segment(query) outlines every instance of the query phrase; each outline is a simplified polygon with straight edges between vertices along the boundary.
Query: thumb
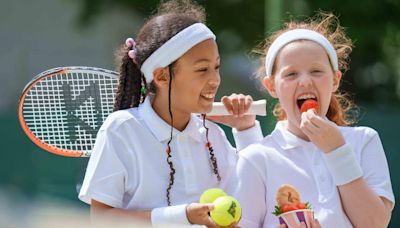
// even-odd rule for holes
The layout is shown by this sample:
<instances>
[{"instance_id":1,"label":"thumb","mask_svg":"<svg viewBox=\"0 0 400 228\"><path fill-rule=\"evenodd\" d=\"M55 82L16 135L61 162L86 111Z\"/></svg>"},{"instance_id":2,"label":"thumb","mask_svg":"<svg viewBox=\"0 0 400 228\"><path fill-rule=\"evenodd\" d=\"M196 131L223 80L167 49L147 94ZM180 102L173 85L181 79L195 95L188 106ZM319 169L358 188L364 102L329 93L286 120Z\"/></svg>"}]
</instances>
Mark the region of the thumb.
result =
<instances>
[{"instance_id":1,"label":"thumb","mask_svg":"<svg viewBox=\"0 0 400 228\"><path fill-rule=\"evenodd\" d=\"M215 204L209 203L204 205L206 210L209 212L209 211L213 210L215 206L213 205Z\"/></svg>"}]
</instances>

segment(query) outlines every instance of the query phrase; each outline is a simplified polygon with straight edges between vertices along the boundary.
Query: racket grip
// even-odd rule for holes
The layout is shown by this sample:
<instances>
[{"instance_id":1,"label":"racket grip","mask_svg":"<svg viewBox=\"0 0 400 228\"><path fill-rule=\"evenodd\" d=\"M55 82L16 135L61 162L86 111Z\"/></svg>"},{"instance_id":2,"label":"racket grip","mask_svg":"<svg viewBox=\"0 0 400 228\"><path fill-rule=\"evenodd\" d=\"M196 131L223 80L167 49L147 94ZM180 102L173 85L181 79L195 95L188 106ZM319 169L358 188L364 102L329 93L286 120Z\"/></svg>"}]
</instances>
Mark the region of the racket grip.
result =
<instances>
[{"instance_id":1,"label":"racket grip","mask_svg":"<svg viewBox=\"0 0 400 228\"><path fill-rule=\"evenodd\" d=\"M248 111L248 112L245 113L245 115L253 115L266 116L266 101L264 98L263 100L253 101L251 106ZM223 103L221 102L214 102L213 105L212 111L206 114L209 116L214 116L231 115L226 109Z\"/></svg>"}]
</instances>

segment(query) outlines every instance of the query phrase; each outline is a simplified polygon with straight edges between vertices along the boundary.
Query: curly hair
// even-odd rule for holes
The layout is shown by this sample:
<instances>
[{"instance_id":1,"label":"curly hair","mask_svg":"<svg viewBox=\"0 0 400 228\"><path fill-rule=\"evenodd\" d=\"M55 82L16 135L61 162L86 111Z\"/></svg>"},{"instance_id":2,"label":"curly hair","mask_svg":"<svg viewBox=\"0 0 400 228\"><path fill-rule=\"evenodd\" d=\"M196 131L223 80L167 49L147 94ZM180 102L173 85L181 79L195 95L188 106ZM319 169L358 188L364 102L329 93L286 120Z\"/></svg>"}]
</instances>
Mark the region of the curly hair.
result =
<instances>
[{"instance_id":1,"label":"curly hair","mask_svg":"<svg viewBox=\"0 0 400 228\"><path fill-rule=\"evenodd\" d=\"M136 45L136 57L134 62L128 55L130 49L124 45L119 48L116 52L116 61L119 68L119 81L113 111L121 110L139 106L144 100L149 92L156 93L157 88L152 82L148 83L145 78L140 69L146 59L166 42L182 30L196 23L205 23L205 11L201 6L189 0L171 0L160 4L155 14L147 20L139 31L135 39ZM168 205L171 205L170 192L175 180L174 175L176 171L172 161L170 142L172 141L173 117L171 109L171 82L175 68L172 62L168 67L170 75L169 80L169 88L168 105L171 122L171 135L166 147L167 161L170 168L170 177L169 186L167 187L166 194ZM217 176L218 181L220 179L217 166L216 159L213 154L212 147L209 147L210 161L214 168L214 172ZM209 144L207 136L207 144Z\"/></svg>"},{"instance_id":2,"label":"curly hair","mask_svg":"<svg viewBox=\"0 0 400 228\"><path fill-rule=\"evenodd\" d=\"M333 46L337 54L339 69L343 74L349 69L350 56L353 46L351 39L346 36L344 29L340 24L338 17L331 13L319 12L313 17L301 22L292 21L285 23L282 29L275 32L254 49L253 52L261 56L260 59L260 66L256 73L256 77L261 80L265 77L265 62L266 54L274 41L283 33L295 29L306 29L315 31L321 34L327 38ZM347 126L354 123L357 115L357 109L353 102L349 99L348 95L338 90L332 94L332 97L327 114L327 118L340 126ZM285 111L283 110L278 102L275 107L273 113L278 120L283 120L287 118ZM272 70L275 71L275 65Z\"/></svg>"}]
</instances>

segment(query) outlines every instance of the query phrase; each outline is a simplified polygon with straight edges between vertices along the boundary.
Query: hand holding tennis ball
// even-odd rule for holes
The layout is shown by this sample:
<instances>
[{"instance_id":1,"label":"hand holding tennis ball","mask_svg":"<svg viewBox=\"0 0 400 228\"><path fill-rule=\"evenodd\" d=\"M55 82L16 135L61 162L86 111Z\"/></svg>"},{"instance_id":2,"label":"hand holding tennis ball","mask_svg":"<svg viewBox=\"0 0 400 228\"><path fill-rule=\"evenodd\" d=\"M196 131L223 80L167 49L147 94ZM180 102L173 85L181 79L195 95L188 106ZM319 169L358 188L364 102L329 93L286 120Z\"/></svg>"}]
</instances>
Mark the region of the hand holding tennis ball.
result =
<instances>
[{"instance_id":1,"label":"hand holding tennis ball","mask_svg":"<svg viewBox=\"0 0 400 228\"><path fill-rule=\"evenodd\" d=\"M218 188L210 188L203 192L203 193L200 198L200 200L199 202L203 204L209 203L213 203L217 198L223 196L227 196L227 195L222 189Z\"/></svg>"},{"instance_id":2,"label":"hand holding tennis ball","mask_svg":"<svg viewBox=\"0 0 400 228\"><path fill-rule=\"evenodd\" d=\"M200 203L214 203L214 209L210 211L210 215L212 219L217 225L222 226L228 226L232 224L236 223L240 220L241 216L242 210L239 203L236 199L232 197L227 195L224 191L218 188L213 188L205 191L200 198Z\"/></svg>"}]
</instances>

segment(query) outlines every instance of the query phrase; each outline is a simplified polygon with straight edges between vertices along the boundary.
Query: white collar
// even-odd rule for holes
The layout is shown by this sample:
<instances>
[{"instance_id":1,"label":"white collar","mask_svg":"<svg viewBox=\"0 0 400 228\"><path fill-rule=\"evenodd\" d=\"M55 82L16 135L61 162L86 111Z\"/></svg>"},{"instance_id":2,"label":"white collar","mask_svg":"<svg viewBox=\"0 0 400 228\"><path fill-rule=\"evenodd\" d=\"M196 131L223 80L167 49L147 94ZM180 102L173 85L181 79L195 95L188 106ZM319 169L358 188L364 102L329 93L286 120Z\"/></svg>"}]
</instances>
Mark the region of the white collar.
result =
<instances>
[{"instance_id":1,"label":"white collar","mask_svg":"<svg viewBox=\"0 0 400 228\"><path fill-rule=\"evenodd\" d=\"M298 147L309 147L313 146L313 143L302 139L292 133L286 129L287 121L287 120L283 121L278 121L273 132L272 131L271 135L273 138L279 145L282 149L287 150L292 149Z\"/></svg>"},{"instance_id":2,"label":"white collar","mask_svg":"<svg viewBox=\"0 0 400 228\"><path fill-rule=\"evenodd\" d=\"M139 112L141 116L151 132L157 139L157 140L161 142L169 140L171 132L171 126L166 122L162 119L160 117L154 110L151 105L152 100L152 96L147 96L145 100L139 107ZM201 133L206 130L202 127L202 121L196 115L192 114L191 115L189 122L185 129L182 132L174 128L172 134L174 138L179 134L186 134L191 137L196 141L201 142Z\"/></svg>"}]
</instances>

